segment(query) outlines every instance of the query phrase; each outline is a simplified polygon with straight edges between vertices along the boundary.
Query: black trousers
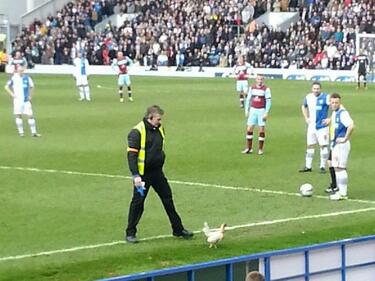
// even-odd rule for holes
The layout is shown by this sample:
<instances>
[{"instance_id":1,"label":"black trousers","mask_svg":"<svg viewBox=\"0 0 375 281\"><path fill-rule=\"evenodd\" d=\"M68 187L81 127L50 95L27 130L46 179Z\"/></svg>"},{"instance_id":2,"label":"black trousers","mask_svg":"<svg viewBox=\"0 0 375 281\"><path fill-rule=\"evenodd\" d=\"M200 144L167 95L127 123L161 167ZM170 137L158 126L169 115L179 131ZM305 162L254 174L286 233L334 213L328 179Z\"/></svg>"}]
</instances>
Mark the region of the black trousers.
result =
<instances>
[{"instance_id":1,"label":"black trousers","mask_svg":"<svg viewBox=\"0 0 375 281\"><path fill-rule=\"evenodd\" d=\"M146 171L142 178L145 183L145 196L143 197L137 192L134 186L133 196L130 204L128 218L128 225L126 229L126 236L135 236L137 231L137 225L140 220L144 210L144 203L151 185L155 191L158 195L162 202L162 203L170 221L173 233L179 234L184 228L181 219L176 210L174 204L172 196L172 192L169 184L162 170L160 169L156 169L158 170Z\"/></svg>"}]
</instances>

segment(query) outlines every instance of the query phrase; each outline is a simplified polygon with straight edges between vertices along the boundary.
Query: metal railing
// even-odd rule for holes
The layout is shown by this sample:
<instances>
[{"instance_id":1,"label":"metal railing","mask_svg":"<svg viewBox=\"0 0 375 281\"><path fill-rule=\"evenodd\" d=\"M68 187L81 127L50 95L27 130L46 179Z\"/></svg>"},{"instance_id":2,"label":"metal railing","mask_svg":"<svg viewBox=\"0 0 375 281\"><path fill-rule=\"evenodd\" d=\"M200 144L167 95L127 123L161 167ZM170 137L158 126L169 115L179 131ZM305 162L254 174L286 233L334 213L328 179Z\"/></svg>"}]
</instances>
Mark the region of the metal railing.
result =
<instances>
[{"instance_id":1,"label":"metal railing","mask_svg":"<svg viewBox=\"0 0 375 281\"><path fill-rule=\"evenodd\" d=\"M142 280L153 281L158 277L184 273L185 277L184 280L191 281L196 281L196 272L200 270L205 269L223 266L225 267L225 281L234 281L233 272L234 265L241 263L258 260L261 266L260 271L264 273L266 281L277 281L302 280L309 281L312 277L321 276L331 273L335 273L339 275L338 279L334 280L348 281L347 276L348 271L352 269L358 269L373 266L375 265L375 248L370 248L372 259L352 264L348 264L347 259L347 247L355 244L359 244L369 242L374 242L373 244L375 247L375 235L324 243L308 246L294 248L241 256L196 264L175 267L147 272L128 275L105 279L101 279L101 281L129 281ZM272 271L273 258L278 258L282 257L284 259L293 254L303 254L304 268L303 273L271 279ZM324 268L320 270L311 270L310 265L310 254L314 251L327 251L338 247L340 254L340 260L338 262L339 266L328 268ZM375 280L375 276L359 279L362 280Z\"/></svg>"},{"instance_id":2,"label":"metal railing","mask_svg":"<svg viewBox=\"0 0 375 281\"><path fill-rule=\"evenodd\" d=\"M35 7L31 10L22 15L21 16L21 26L26 26L32 23L36 18L39 19L44 19L48 17L48 16L55 15L56 12L64 7L64 5L71 1L72 0L47 0L47 1Z\"/></svg>"}]
</instances>

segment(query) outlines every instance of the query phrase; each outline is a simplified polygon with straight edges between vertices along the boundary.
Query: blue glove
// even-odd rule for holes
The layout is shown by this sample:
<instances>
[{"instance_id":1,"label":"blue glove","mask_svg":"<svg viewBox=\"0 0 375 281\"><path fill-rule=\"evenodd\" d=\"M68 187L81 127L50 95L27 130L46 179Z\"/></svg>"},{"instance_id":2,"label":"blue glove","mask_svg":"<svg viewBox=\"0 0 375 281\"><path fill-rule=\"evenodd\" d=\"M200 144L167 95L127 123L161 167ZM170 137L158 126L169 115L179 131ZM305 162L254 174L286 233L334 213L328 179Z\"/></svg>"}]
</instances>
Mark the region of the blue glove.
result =
<instances>
[{"instance_id":1,"label":"blue glove","mask_svg":"<svg viewBox=\"0 0 375 281\"><path fill-rule=\"evenodd\" d=\"M145 190L143 186L136 186L136 189L138 193L139 193L141 197L144 197L145 195L145 191L144 193Z\"/></svg>"},{"instance_id":2,"label":"blue glove","mask_svg":"<svg viewBox=\"0 0 375 281\"><path fill-rule=\"evenodd\" d=\"M145 191L144 182L141 183L143 184L139 186L135 186L136 190L140 195L142 197L146 196L145 195Z\"/></svg>"}]
</instances>

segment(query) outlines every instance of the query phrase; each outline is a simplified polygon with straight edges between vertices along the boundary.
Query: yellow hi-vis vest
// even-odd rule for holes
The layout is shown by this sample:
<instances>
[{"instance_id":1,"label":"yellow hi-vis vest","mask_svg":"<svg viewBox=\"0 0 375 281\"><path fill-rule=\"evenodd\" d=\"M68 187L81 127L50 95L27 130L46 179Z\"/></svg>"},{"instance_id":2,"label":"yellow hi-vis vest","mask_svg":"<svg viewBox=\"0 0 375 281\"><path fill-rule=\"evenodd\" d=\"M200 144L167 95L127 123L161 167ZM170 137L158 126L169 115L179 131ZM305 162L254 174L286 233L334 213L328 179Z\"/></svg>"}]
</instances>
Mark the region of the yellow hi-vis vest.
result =
<instances>
[{"instance_id":1,"label":"yellow hi-vis vest","mask_svg":"<svg viewBox=\"0 0 375 281\"><path fill-rule=\"evenodd\" d=\"M144 174L145 162L146 150L145 152L146 138L146 130L145 126L144 121L139 122L134 128L140 132L141 139L140 144L140 149L138 153L138 171L140 175L143 175ZM162 126L160 126L159 129L161 135L163 140L163 147L164 145L164 141L165 137L164 130ZM129 147L128 150L129 152Z\"/></svg>"}]
</instances>

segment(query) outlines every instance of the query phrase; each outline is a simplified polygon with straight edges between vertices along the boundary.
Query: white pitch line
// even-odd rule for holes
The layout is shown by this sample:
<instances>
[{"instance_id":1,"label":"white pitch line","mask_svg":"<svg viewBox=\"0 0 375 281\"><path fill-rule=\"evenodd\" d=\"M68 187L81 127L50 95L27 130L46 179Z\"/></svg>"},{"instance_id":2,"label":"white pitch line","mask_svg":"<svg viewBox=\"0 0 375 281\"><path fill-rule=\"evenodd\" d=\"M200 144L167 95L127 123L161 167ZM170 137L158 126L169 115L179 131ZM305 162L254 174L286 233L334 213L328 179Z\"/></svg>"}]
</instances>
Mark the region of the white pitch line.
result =
<instances>
[{"instance_id":1,"label":"white pitch line","mask_svg":"<svg viewBox=\"0 0 375 281\"><path fill-rule=\"evenodd\" d=\"M301 197L300 193L295 193L280 191L263 189L246 187L236 186L230 186L214 184L206 183L194 182L190 182L175 180L169 180L170 183L192 186L193 187L204 187L217 188L229 190L236 190L249 191L253 192L274 194L290 196ZM4 166L0 166L0 169L7 170L16 170L33 172L48 173L54 173L74 175L84 176L103 177L109 178L132 179L128 176L106 174L100 173L84 172L64 170L46 169L42 169L30 167ZM375 204L375 201L366 200L358 199L348 199L345 201L360 203ZM328 196L314 195L314 198L329 200Z\"/></svg>"},{"instance_id":2,"label":"white pitch line","mask_svg":"<svg viewBox=\"0 0 375 281\"><path fill-rule=\"evenodd\" d=\"M246 228L283 223L304 220L311 219L332 217L373 211L375 211L375 207L370 208L353 210L322 214L314 215L309 215L298 217L294 217L274 220L258 222L238 225L230 226L225 229L229 230L233 230L242 228ZM0 262L15 260L19 260L29 258L43 256L48 256L62 253L73 252L90 249L113 246L116 245L125 244L123 240L116 241L105 243L81 246L64 249L45 251L37 253L11 256L0 257ZM140 241L145 241L154 240L173 237L171 235L160 235L156 236L153 236L140 239ZM193 233L201 233L202 231L198 230Z\"/></svg>"}]
</instances>

